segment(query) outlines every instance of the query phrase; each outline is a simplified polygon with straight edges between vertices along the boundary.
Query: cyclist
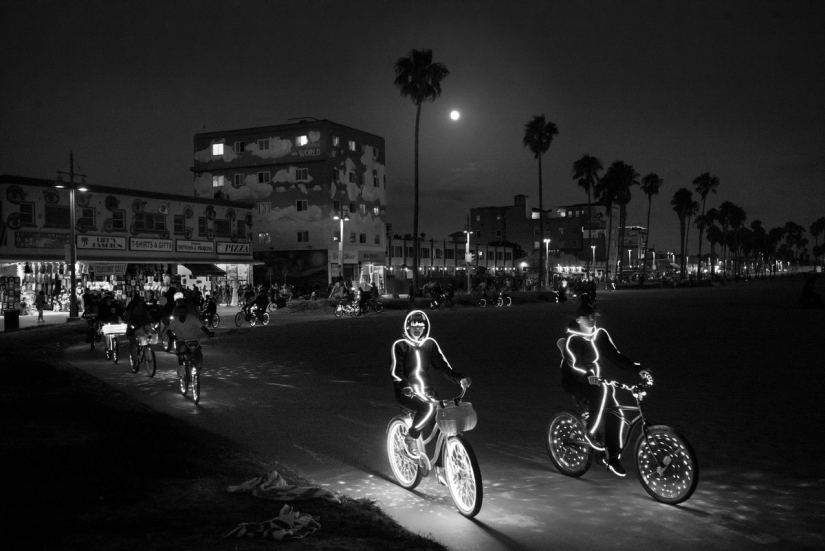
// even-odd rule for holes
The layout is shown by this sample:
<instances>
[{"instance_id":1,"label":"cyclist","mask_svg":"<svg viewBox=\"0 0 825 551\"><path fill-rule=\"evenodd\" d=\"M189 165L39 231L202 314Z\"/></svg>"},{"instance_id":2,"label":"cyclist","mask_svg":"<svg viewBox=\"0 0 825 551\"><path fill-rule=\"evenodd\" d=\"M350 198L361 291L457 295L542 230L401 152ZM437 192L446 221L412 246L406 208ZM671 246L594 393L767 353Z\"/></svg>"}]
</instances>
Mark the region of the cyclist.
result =
<instances>
[{"instance_id":1,"label":"cyclist","mask_svg":"<svg viewBox=\"0 0 825 551\"><path fill-rule=\"evenodd\" d=\"M161 337L168 331L173 334L170 337L170 343L173 339L176 343L176 353L179 359L179 366L184 362L182 356L185 351L185 341L199 341L202 333L210 337L215 335L195 316L189 315L189 307L185 302L175 307L175 316L163 330ZM192 351L194 360L199 360L203 357L199 346Z\"/></svg>"},{"instance_id":2,"label":"cyclist","mask_svg":"<svg viewBox=\"0 0 825 551\"><path fill-rule=\"evenodd\" d=\"M615 346L606 329L596 327L596 311L592 304L585 302L580 305L576 312L576 319L571 321L567 331L562 368L562 386L568 392L588 403L589 412L585 436L590 446L599 451L606 451L607 466L611 472L622 478L626 473L620 462L620 451L622 447L622 421L618 416L604 413L609 401L616 408L619 404L615 395L615 388L604 381L604 359L610 365L618 367L625 371L636 373L652 382L650 371L641 369L639 364L622 355ZM596 435L603 423L605 434L604 444L598 441ZM618 414L624 416L619 409Z\"/></svg>"},{"instance_id":3,"label":"cyclist","mask_svg":"<svg viewBox=\"0 0 825 551\"><path fill-rule=\"evenodd\" d=\"M144 335L152 332L151 324L154 322L141 296L136 296L124 312L124 319L128 325L126 333L129 343L130 359L134 362L137 351L137 339L139 335L144 334ZM145 326L149 326L148 330Z\"/></svg>"},{"instance_id":4,"label":"cyclist","mask_svg":"<svg viewBox=\"0 0 825 551\"><path fill-rule=\"evenodd\" d=\"M121 323L124 315L124 312L120 301L115 300L111 293L106 293L101 304L98 307L97 322L99 326L106 324L117 324ZM109 339L106 339L106 350L107 358L110 353L109 343Z\"/></svg>"},{"instance_id":5,"label":"cyclist","mask_svg":"<svg viewBox=\"0 0 825 551\"><path fill-rule=\"evenodd\" d=\"M204 319L206 320L206 324L211 328L213 324L213 317L217 311L217 304L213 296L207 295L205 300L204 311Z\"/></svg>"},{"instance_id":6,"label":"cyclist","mask_svg":"<svg viewBox=\"0 0 825 551\"><path fill-rule=\"evenodd\" d=\"M414 412L412 424L406 438L406 444L412 456L420 452L422 456L426 456L423 440L419 438L422 430L433 421L436 410L431 383L434 372L451 381L459 383L463 389L470 386L472 380L453 370L436 341L429 337L430 322L425 313L419 310L413 310L405 317L403 338L394 342L391 351L391 374L394 385L395 399L401 406Z\"/></svg>"}]
</instances>

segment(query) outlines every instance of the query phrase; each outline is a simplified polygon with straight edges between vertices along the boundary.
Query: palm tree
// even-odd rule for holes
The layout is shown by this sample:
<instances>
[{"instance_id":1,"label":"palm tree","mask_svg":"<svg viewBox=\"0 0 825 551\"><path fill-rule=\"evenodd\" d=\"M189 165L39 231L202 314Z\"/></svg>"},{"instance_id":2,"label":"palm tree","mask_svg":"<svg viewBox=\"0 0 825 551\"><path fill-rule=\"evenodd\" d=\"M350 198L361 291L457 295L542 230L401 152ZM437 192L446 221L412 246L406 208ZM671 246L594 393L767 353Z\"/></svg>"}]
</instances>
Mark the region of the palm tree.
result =
<instances>
[{"instance_id":1,"label":"palm tree","mask_svg":"<svg viewBox=\"0 0 825 551\"><path fill-rule=\"evenodd\" d=\"M710 266L711 264L711 277L713 277L715 272L715 264L714 260L715 252L714 244L722 244L724 237L724 235L721 229L714 224L721 221L719 212L715 207L707 210L703 218L704 225L707 232L707 238L711 247ZM713 232L713 237L711 237L711 232Z\"/></svg>"},{"instance_id":2,"label":"palm tree","mask_svg":"<svg viewBox=\"0 0 825 551\"><path fill-rule=\"evenodd\" d=\"M699 207L698 202L694 201L692 192L686 188L680 188L674 195L671 201L671 205L679 218L680 228L681 262L681 276L684 280L686 269L686 230L692 216L697 213Z\"/></svg>"},{"instance_id":3,"label":"palm tree","mask_svg":"<svg viewBox=\"0 0 825 551\"><path fill-rule=\"evenodd\" d=\"M752 246L752 250L755 258L757 255L761 255L764 248L765 241L767 238L767 234L760 220L755 220L750 223ZM762 258L760 264L760 269L756 272L760 273L764 273L764 258Z\"/></svg>"},{"instance_id":4,"label":"palm tree","mask_svg":"<svg viewBox=\"0 0 825 551\"><path fill-rule=\"evenodd\" d=\"M432 50L428 49L418 50L412 49L408 57L399 58L394 65L395 75L394 84L399 87L402 96L411 98L416 107L414 158L414 210L413 233L414 252L413 259L413 283L418 289L419 253L418 239L419 217L419 134L421 107L424 101L433 101L441 95L441 82L450 74L444 62L432 62Z\"/></svg>"},{"instance_id":5,"label":"palm tree","mask_svg":"<svg viewBox=\"0 0 825 551\"><path fill-rule=\"evenodd\" d=\"M740 271L741 267L739 263L739 251L740 247L739 230L744 224L747 218L746 211L741 207L734 204L730 210L728 216L728 221L732 229L732 241L735 253L734 259L734 263L736 267L736 274Z\"/></svg>"},{"instance_id":6,"label":"palm tree","mask_svg":"<svg viewBox=\"0 0 825 551\"><path fill-rule=\"evenodd\" d=\"M610 255L612 240L612 233L613 207L616 202L617 186L615 172L608 171L596 184L594 188L594 195L597 201L604 205L608 214L608 230L606 251L605 264L606 275L610 276Z\"/></svg>"},{"instance_id":7,"label":"palm tree","mask_svg":"<svg viewBox=\"0 0 825 551\"><path fill-rule=\"evenodd\" d=\"M608 179L615 192L615 201L619 206L619 231L617 263L619 258L623 258L623 251L627 212L627 205L631 199L631 193L630 188L635 185L639 185L639 175L632 166L627 164L622 161L615 161L608 169L605 175L605 179ZM619 281L622 281L624 262L622 262L617 265L619 272Z\"/></svg>"},{"instance_id":8,"label":"palm tree","mask_svg":"<svg viewBox=\"0 0 825 551\"><path fill-rule=\"evenodd\" d=\"M599 173L603 168L601 161L596 157L585 154L573 164L573 179L577 181L578 185L586 191L588 200L587 227L591 244L592 242L592 226L591 203L591 193L599 178ZM589 277L590 269L590 257L587 253L587 248L585 245L586 267L586 272Z\"/></svg>"},{"instance_id":9,"label":"palm tree","mask_svg":"<svg viewBox=\"0 0 825 551\"><path fill-rule=\"evenodd\" d=\"M815 245L813 249L815 257L815 271L818 266L818 258L821 254L818 242L818 236L825 231L825 217L820 217L810 226L809 230L811 235L815 240Z\"/></svg>"},{"instance_id":10,"label":"palm tree","mask_svg":"<svg viewBox=\"0 0 825 551\"><path fill-rule=\"evenodd\" d=\"M704 217L705 213L706 199L709 193L715 193L720 183L718 177L712 175L706 171L692 181L695 191L700 195L702 202L702 208L701 215L702 225L699 229L699 247L698 254L701 267L701 251L704 232L705 222ZM701 270L699 270L699 275L701 278Z\"/></svg>"},{"instance_id":11,"label":"palm tree","mask_svg":"<svg viewBox=\"0 0 825 551\"><path fill-rule=\"evenodd\" d=\"M768 231L767 238L765 244L765 254L771 258L772 262L772 269L775 275L776 263L776 259L778 255L778 246L784 237L785 231L782 227L775 227Z\"/></svg>"},{"instance_id":12,"label":"palm tree","mask_svg":"<svg viewBox=\"0 0 825 551\"><path fill-rule=\"evenodd\" d=\"M650 232L650 219L652 199L653 195L657 195L661 186L663 185L663 180L656 173L652 173L645 176L642 180L640 186L643 192L648 198L647 231L644 250L643 273L644 274L646 270L646 262L648 251Z\"/></svg>"},{"instance_id":13,"label":"palm tree","mask_svg":"<svg viewBox=\"0 0 825 551\"><path fill-rule=\"evenodd\" d=\"M725 271L725 278L727 275L727 247L729 240L729 236L728 232L729 230L731 213L735 206L731 201L725 201L719 206L717 219L722 226L723 236L722 248L723 256L723 268Z\"/></svg>"},{"instance_id":14,"label":"palm tree","mask_svg":"<svg viewBox=\"0 0 825 551\"><path fill-rule=\"evenodd\" d=\"M539 228L540 232L539 253L539 287L544 289L544 248L543 241L545 237L544 228L542 167L542 156L549 148L553 139L558 133L558 127L553 123L545 120L544 115L536 116L525 125L525 133L523 139L523 146L528 147L538 161L539 189Z\"/></svg>"}]
</instances>

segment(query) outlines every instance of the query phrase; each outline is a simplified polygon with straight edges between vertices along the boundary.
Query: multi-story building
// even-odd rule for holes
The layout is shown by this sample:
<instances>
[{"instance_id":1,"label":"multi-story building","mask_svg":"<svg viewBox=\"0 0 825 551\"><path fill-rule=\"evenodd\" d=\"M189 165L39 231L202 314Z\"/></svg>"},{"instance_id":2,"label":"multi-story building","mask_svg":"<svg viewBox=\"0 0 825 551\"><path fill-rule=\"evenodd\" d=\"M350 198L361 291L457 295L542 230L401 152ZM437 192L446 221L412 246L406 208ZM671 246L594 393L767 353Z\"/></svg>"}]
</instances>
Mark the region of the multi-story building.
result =
<instances>
[{"instance_id":1,"label":"multi-story building","mask_svg":"<svg viewBox=\"0 0 825 551\"><path fill-rule=\"evenodd\" d=\"M289 282L304 286L330 282L340 277L385 286L386 268L386 184L384 138L326 120L305 119L290 124L202 133L194 135L194 195L201 197L217 196L254 203L253 236L256 282Z\"/></svg>"}]
</instances>

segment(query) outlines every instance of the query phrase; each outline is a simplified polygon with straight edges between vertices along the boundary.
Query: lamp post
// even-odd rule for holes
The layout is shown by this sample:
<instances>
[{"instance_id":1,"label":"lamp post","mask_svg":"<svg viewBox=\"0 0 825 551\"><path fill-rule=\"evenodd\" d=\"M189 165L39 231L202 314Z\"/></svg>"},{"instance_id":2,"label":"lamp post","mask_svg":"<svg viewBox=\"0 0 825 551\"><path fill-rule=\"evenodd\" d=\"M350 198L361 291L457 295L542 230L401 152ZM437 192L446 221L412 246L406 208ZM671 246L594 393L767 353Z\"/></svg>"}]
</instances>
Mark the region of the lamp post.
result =
<instances>
[{"instance_id":1,"label":"lamp post","mask_svg":"<svg viewBox=\"0 0 825 551\"><path fill-rule=\"evenodd\" d=\"M596 271L596 258L595 254L596 250L596 245L591 245L593 264L593 276L595 279Z\"/></svg>"},{"instance_id":2,"label":"lamp post","mask_svg":"<svg viewBox=\"0 0 825 551\"><path fill-rule=\"evenodd\" d=\"M465 243L465 267L467 275L467 292L470 293L471 291L470 266L470 236L473 232L469 228L469 218L464 231L466 236Z\"/></svg>"},{"instance_id":3,"label":"lamp post","mask_svg":"<svg viewBox=\"0 0 825 551\"><path fill-rule=\"evenodd\" d=\"M70 224L71 235L70 252L70 291L69 295L70 305L70 309L68 321L75 321L78 317L78 312L76 286L77 286L76 267L76 231L75 198L75 190L74 177L79 175L82 179L80 185L77 190L83 192L87 191L85 184L85 174L75 174L73 162L73 152L70 152L70 167L69 172L57 171L58 175L58 180L55 185L56 188L62 189L67 186L62 180L63 175L69 176L69 180Z\"/></svg>"},{"instance_id":4,"label":"lamp post","mask_svg":"<svg viewBox=\"0 0 825 551\"><path fill-rule=\"evenodd\" d=\"M343 203L339 205L338 211L333 216L333 220L339 220L340 224L339 237L339 275L343 282L343 268L344 262L343 251L344 229L344 222L350 220L348 210L344 208Z\"/></svg>"},{"instance_id":5,"label":"lamp post","mask_svg":"<svg viewBox=\"0 0 825 551\"><path fill-rule=\"evenodd\" d=\"M549 247L551 240L550 238L544 238L543 240L545 244L546 253L545 256L545 280L543 283L545 290L549 285Z\"/></svg>"}]
</instances>

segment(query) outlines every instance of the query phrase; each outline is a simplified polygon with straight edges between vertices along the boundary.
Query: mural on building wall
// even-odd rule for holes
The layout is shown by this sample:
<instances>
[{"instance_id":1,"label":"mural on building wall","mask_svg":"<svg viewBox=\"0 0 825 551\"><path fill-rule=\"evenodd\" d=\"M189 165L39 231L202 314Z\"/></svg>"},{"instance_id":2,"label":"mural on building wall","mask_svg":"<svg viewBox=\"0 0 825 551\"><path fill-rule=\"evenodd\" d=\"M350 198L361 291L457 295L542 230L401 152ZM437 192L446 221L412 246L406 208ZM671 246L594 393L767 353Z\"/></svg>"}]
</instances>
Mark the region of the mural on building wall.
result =
<instances>
[{"instance_id":1,"label":"mural on building wall","mask_svg":"<svg viewBox=\"0 0 825 551\"><path fill-rule=\"evenodd\" d=\"M90 191L75 193L75 225L79 247L92 241L82 239L87 236L97 243L110 242L125 250L145 250L197 252L215 249L213 242L250 243L252 238L253 211L231 206L206 204L166 198L151 198L137 197L124 193L101 193ZM70 232L71 226L68 190L30 186L7 185L2 192L3 196L0 202L0 253L11 254L14 249L55 249L51 254L62 256L64 246L71 242ZM198 242L209 243L208 247L197 247Z\"/></svg>"}]
</instances>

